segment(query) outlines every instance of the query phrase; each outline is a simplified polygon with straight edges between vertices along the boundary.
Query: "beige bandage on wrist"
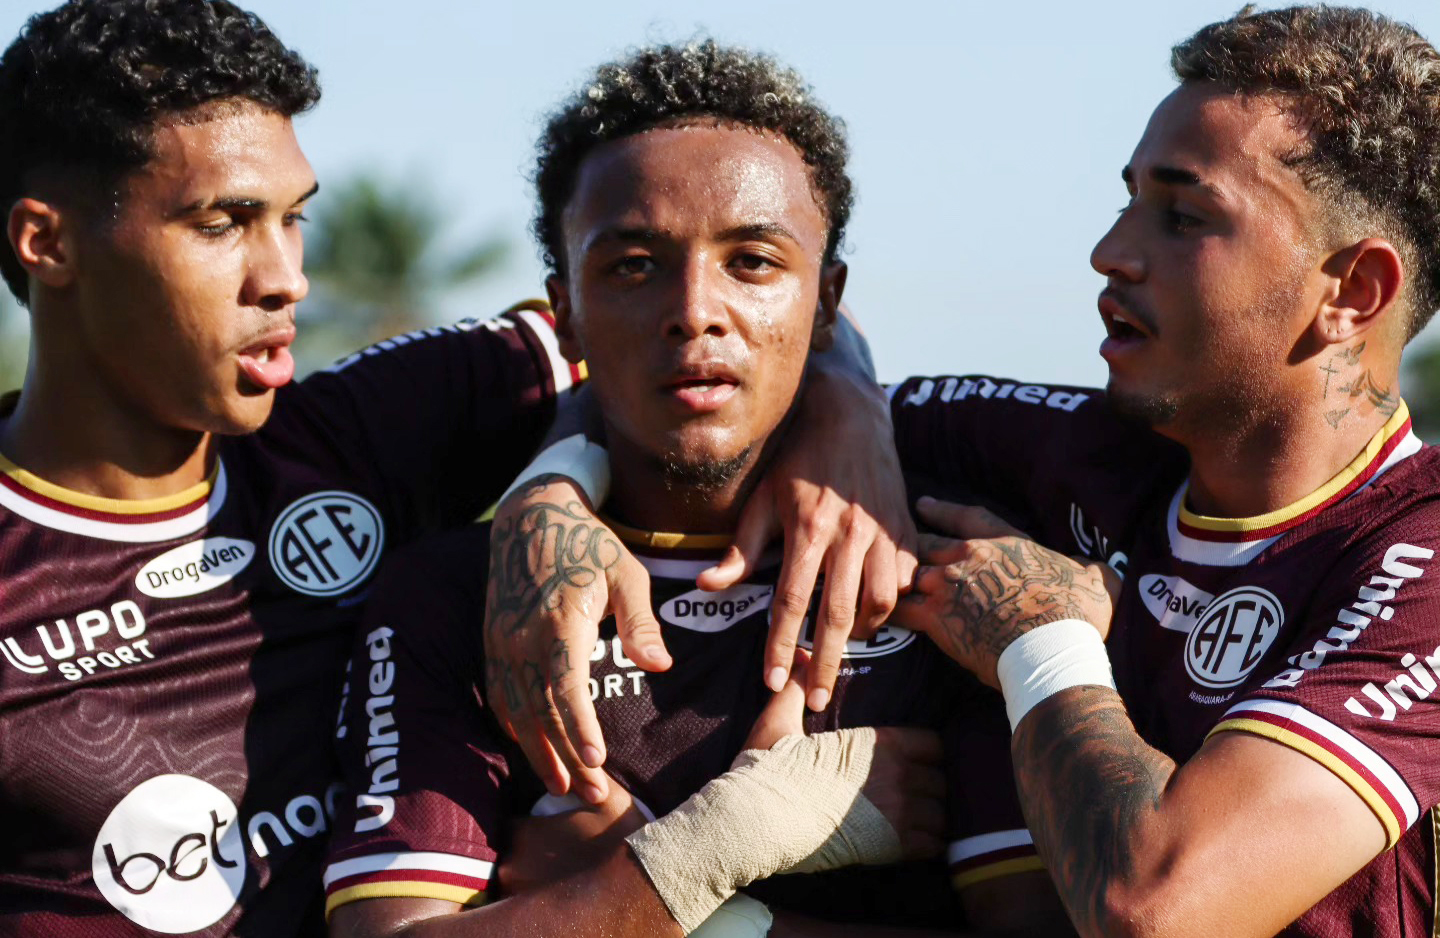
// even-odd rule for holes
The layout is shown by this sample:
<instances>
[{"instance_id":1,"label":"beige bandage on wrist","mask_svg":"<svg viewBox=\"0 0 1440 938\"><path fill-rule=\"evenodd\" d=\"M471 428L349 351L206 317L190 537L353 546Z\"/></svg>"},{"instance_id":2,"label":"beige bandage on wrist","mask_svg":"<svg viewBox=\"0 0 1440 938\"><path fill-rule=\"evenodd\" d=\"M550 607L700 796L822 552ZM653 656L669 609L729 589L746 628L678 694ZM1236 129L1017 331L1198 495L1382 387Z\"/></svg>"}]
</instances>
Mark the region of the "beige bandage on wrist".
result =
<instances>
[{"instance_id":1,"label":"beige bandage on wrist","mask_svg":"<svg viewBox=\"0 0 1440 938\"><path fill-rule=\"evenodd\" d=\"M737 758L731 771L715 779L673 811L627 837L627 841L664 902L689 936L711 913L742 886L778 873L817 872L851 865L895 862L901 855L897 832L862 792L873 758L876 738L874 728L856 728L808 736L785 736L771 750L747 750Z\"/></svg>"}]
</instances>

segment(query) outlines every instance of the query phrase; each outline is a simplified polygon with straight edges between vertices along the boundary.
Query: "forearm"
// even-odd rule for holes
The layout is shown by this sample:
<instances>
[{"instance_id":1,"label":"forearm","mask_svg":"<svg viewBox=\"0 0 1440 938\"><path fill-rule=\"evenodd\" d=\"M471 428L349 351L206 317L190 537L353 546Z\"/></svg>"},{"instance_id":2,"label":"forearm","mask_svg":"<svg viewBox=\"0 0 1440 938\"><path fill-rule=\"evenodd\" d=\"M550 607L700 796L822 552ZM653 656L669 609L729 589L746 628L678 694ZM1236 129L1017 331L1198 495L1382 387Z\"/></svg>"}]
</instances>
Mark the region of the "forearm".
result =
<instances>
[{"instance_id":1,"label":"forearm","mask_svg":"<svg viewBox=\"0 0 1440 938\"><path fill-rule=\"evenodd\" d=\"M1086 686L1065 690L1036 706L1016 728L1011 744L1016 780L1028 826L1065 905L1081 936L1128 934L1133 926L1131 900L1157 872L1156 847L1165 844L1162 797L1177 764L1145 743L1135 729L1118 694L1106 687Z\"/></svg>"},{"instance_id":2,"label":"forearm","mask_svg":"<svg viewBox=\"0 0 1440 938\"><path fill-rule=\"evenodd\" d=\"M621 845L595 867L564 879L472 910L425 919L388 932L331 929L338 938L468 938L532 938L536 935L604 935L608 938L680 938L683 933L632 854Z\"/></svg>"}]
</instances>

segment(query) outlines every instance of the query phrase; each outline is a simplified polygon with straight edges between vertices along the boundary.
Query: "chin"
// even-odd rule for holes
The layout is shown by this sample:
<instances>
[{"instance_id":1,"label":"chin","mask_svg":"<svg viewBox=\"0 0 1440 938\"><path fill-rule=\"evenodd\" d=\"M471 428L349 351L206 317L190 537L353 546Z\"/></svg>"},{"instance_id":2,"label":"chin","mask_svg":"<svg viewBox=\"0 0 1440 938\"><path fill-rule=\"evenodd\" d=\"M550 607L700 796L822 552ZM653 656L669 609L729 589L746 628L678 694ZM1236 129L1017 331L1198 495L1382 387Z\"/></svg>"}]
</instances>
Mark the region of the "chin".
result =
<instances>
[{"instance_id":1,"label":"chin","mask_svg":"<svg viewBox=\"0 0 1440 938\"><path fill-rule=\"evenodd\" d=\"M224 413L218 416L211 431L221 435L234 436L247 435L258 431L268 419L272 411L275 395L272 390L258 395L246 395L226 408Z\"/></svg>"},{"instance_id":2,"label":"chin","mask_svg":"<svg viewBox=\"0 0 1440 938\"><path fill-rule=\"evenodd\" d=\"M720 490L733 483L751 464L752 447L745 447L740 451L727 456L716 453L690 453L672 452L659 457L659 466L667 487L674 489L685 488L704 492Z\"/></svg>"},{"instance_id":3,"label":"chin","mask_svg":"<svg viewBox=\"0 0 1440 938\"><path fill-rule=\"evenodd\" d=\"M1106 394L1111 406L1123 416L1143 423L1153 428L1159 428L1173 421L1179 411L1179 404L1174 395L1157 392L1145 392L1119 386L1113 376L1107 385Z\"/></svg>"}]
</instances>

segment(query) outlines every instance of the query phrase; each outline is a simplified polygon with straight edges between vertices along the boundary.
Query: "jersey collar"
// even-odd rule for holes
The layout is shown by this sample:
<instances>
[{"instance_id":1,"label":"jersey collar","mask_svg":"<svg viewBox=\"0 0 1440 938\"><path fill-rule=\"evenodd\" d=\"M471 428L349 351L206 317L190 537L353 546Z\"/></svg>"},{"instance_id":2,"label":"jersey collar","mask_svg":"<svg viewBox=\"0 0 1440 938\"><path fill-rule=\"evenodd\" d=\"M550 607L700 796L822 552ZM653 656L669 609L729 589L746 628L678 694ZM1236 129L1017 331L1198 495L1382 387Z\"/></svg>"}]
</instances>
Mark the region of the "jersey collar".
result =
<instances>
[{"instance_id":1,"label":"jersey collar","mask_svg":"<svg viewBox=\"0 0 1440 938\"><path fill-rule=\"evenodd\" d=\"M1285 533L1370 485L1387 470L1420 450L1422 445L1412 430L1408 408L1402 400L1397 410L1350 463L1315 491L1287 506L1261 515L1241 518L1224 518L1200 515L1187 508L1188 480L1182 484L1171 503L1167 519L1172 549L1177 558L1193 562L1220 565L1244 564Z\"/></svg>"}]
</instances>

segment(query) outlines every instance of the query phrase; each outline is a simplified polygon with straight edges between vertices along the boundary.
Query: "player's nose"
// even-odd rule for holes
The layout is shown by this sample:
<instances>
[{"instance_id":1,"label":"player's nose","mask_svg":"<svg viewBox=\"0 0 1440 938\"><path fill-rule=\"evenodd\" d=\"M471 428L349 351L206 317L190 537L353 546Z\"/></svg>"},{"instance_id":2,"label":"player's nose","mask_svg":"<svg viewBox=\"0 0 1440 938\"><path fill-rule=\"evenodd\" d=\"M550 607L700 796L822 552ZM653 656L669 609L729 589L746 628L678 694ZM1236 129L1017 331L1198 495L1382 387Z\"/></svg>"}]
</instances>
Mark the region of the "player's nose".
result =
<instances>
[{"instance_id":1,"label":"player's nose","mask_svg":"<svg viewBox=\"0 0 1440 938\"><path fill-rule=\"evenodd\" d=\"M269 311L278 311L299 303L308 293L309 283L303 272L303 244L297 229L277 227L259 234L253 246L243 300L246 305L256 306Z\"/></svg>"},{"instance_id":2,"label":"player's nose","mask_svg":"<svg viewBox=\"0 0 1440 938\"><path fill-rule=\"evenodd\" d=\"M1143 280L1145 271L1143 254L1136 236L1134 224L1123 213L1093 248L1090 260L1093 269L1104 276L1132 282Z\"/></svg>"},{"instance_id":3,"label":"player's nose","mask_svg":"<svg viewBox=\"0 0 1440 938\"><path fill-rule=\"evenodd\" d=\"M718 283L719 275L710 261L702 252L687 258L675 282L670 314L666 324L666 334L683 339L692 339L703 335L724 336L730 331L729 315L724 300L722 284Z\"/></svg>"}]
</instances>

